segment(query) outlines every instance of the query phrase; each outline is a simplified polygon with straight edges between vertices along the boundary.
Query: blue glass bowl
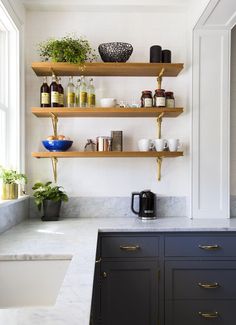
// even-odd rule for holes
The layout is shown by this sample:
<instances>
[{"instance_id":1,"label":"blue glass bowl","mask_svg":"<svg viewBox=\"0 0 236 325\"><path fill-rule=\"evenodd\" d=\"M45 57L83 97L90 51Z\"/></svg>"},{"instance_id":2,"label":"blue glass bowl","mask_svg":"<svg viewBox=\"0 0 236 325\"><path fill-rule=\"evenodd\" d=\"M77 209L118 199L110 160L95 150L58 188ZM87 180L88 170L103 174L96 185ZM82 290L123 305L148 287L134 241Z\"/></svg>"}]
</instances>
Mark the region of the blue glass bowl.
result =
<instances>
[{"instance_id":1,"label":"blue glass bowl","mask_svg":"<svg viewBox=\"0 0 236 325\"><path fill-rule=\"evenodd\" d=\"M72 146L73 142L74 141L68 140L44 140L42 142L44 146L47 150L55 152L66 151Z\"/></svg>"}]
</instances>

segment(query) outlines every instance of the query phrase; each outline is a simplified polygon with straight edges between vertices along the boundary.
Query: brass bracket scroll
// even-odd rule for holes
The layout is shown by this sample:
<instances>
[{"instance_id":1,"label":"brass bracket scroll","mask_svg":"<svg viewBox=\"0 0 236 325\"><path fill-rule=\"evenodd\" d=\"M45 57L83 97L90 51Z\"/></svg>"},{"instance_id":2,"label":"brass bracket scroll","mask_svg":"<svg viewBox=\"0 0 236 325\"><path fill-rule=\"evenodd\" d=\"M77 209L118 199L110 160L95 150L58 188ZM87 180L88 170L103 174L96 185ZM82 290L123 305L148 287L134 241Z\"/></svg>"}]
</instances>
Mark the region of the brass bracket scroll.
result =
<instances>
[{"instance_id":1,"label":"brass bracket scroll","mask_svg":"<svg viewBox=\"0 0 236 325\"><path fill-rule=\"evenodd\" d=\"M158 131L157 138L160 139L161 137L161 131L162 119L164 115L163 111L157 118L157 123Z\"/></svg>"},{"instance_id":2,"label":"brass bracket scroll","mask_svg":"<svg viewBox=\"0 0 236 325\"><path fill-rule=\"evenodd\" d=\"M58 133L58 118L54 113L50 113L53 127L54 136L57 137Z\"/></svg>"},{"instance_id":3,"label":"brass bracket scroll","mask_svg":"<svg viewBox=\"0 0 236 325\"><path fill-rule=\"evenodd\" d=\"M57 169L58 159L56 157L52 157L51 159L53 172L54 182L57 183Z\"/></svg>"},{"instance_id":4,"label":"brass bracket scroll","mask_svg":"<svg viewBox=\"0 0 236 325\"><path fill-rule=\"evenodd\" d=\"M158 157L157 160L157 180L160 181L161 179L161 172L162 162L163 158L162 157Z\"/></svg>"},{"instance_id":5,"label":"brass bracket scroll","mask_svg":"<svg viewBox=\"0 0 236 325\"><path fill-rule=\"evenodd\" d=\"M165 71L165 70L166 69L162 68L160 74L159 72L159 76L157 78L157 89L162 89L161 84L162 86L162 78Z\"/></svg>"}]
</instances>

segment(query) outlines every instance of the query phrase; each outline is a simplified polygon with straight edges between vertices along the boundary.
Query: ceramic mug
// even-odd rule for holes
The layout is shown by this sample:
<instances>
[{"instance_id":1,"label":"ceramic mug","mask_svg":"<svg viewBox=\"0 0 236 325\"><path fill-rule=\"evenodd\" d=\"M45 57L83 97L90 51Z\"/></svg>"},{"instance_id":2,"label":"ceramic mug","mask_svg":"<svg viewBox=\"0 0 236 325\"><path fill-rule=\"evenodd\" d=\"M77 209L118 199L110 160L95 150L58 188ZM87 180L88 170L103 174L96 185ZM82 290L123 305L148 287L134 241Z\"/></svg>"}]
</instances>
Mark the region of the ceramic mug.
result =
<instances>
[{"instance_id":1,"label":"ceramic mug","mask_svg":"<svg viewBox=\"0 0 236 325\"><path fill-rule=\"evenodd\" d=\"M168 139L167 141L168 143L169 151L173 152L178 150L180 146L180 142L179 139Z\"/></svg>"},{"instance_id":2,"label":"ceramic mug","mask_svg":"<svg viewBox=\"0 0 236 325\"><path fill-rule=\"evenodd\" d=\"M103 107L107 107L105 108L110 107L115 107L117 103L116 99L114 98L101 98L100 103L102 108Z\"/></svg>"},{"instance_id":3,"label":"ceramic mug","mask_svg":"<svg viewBox=\"0 0 236 325\"><path fill-rule=\"evenodd\" d=\"M138 145L139 151L149 151L150 147L151 141L150 139L141 139L138 141Z\"/></svg>"},{"instance_id":4,"label":"ceramic mug","mask_svg":"<svg viewBox=\"0 0 236 325\"><path fill-rule=\"evenodd\" d=\"M167 144L167 140L165 139L155 139L154 142L155 147L156 151L162 151L166 148Z\"/></svg>"}]
</instances>

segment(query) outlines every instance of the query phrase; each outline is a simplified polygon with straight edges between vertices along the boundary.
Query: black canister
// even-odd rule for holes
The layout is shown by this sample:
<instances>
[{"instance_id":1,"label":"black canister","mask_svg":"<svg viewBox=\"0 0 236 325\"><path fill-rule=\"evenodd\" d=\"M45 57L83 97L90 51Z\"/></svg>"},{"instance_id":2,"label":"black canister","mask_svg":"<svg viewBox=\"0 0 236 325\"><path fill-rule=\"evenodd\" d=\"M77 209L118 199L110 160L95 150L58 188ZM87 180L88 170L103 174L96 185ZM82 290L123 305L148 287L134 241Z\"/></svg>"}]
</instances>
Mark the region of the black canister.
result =
<instances>
[{"instance_id":1,"label":"black canister","mask_svg":"<svg viewBox=\"0 0 236 325\"><path fill-rule=\"evenodd\" d=\"M153 45L152 47L151 45L150 52L150 63L160 63L162 59L162 47L158 45Z\"/></svg>"},{"instance_id":2,"label":"black canister","mask_svg":"<svg viewBox=\"0 0 236 325\"><path fill-rule=\"evenodd\" d=\"M165 63L171 63L171 51L166 49L167 50L162 50L162 62Z\"/></svg>"}]
</instances>

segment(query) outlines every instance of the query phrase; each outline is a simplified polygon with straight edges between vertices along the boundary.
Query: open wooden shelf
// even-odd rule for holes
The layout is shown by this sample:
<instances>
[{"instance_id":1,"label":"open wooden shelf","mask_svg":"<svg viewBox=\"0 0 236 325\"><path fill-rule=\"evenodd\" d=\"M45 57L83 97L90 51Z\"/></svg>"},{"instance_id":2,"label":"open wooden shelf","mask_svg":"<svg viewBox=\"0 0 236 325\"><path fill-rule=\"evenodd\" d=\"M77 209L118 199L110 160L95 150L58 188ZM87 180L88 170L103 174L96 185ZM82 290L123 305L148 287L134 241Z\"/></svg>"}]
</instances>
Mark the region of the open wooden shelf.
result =
<instances>
[{"instance_id":1,"label":"open wooden shelf","mask_svg":"<svg viewBox=\"0 0 236 325\"><path fill-rule=\"evenodd\" d=\"M163 112L163 117L177 117L183 112L183 108L123 108L103 108L99 107L91 108L70 108L66 107L58 108L47 108L33 107L32 112L35 116L44 118L49 117L53 114L58 117L64 117L62 118L71 117L94 117L98 118L111 117L132 117L130 118L137 117L159 117Z\"/></svg>"},{"instance_id":2,"label":"open wooden shelf","mask_svg":"<svg viewBox=\"0 0 236 325\"><path fill-rule=\"evenodd\" d=\"M37 76L51 76L53 71L57 76L77 76L81 75L88 76L144 76L150 76L157 77L160 73L163 68L164 68L163 76L172 77L176 77L180 72L183 68L183 63L104 63L102 62L86 63L82 65L69 63L42 62L32 62L32 68Z\"/></svg>"},{"instance_id":3,"label":"open wooden shelf","mask_svg":"<svg viewBox=\"0 0 236 325\"><path fill-rule=\"evenodd\" d=\"M142 152L140 151L126 151L120 152L110 151L104 152L106 151L100 152L81 152L77 151L55 152L50 152L46 151L44 152L34 152L32 153L32 157L39 158L136 158L134 157L143 158L156 158L160 157L165 158L171 158L183 156L183 152L181 151L174 152L164 151L159 152L155 151Z\"/></svg>"}]
</instances>

